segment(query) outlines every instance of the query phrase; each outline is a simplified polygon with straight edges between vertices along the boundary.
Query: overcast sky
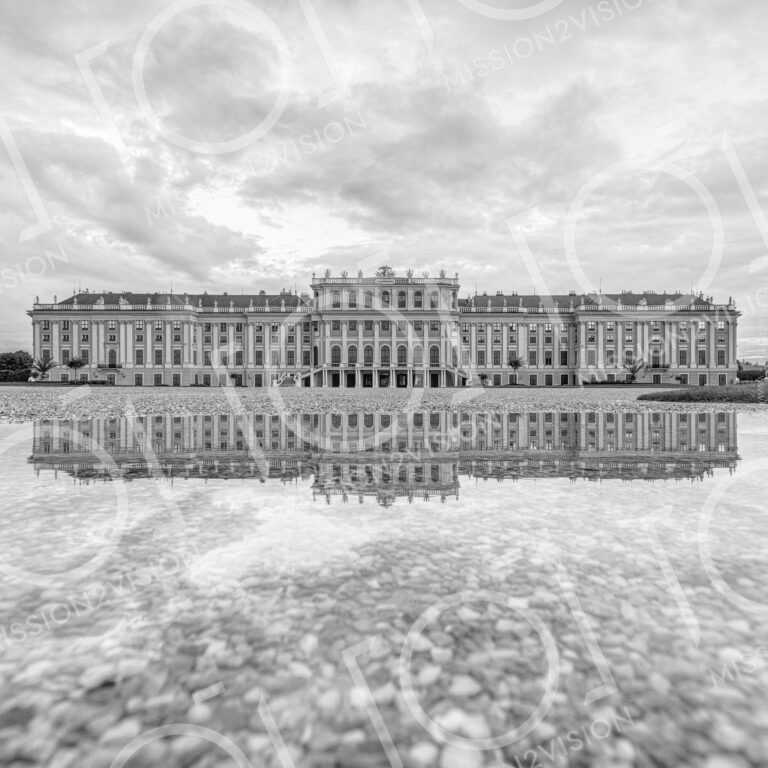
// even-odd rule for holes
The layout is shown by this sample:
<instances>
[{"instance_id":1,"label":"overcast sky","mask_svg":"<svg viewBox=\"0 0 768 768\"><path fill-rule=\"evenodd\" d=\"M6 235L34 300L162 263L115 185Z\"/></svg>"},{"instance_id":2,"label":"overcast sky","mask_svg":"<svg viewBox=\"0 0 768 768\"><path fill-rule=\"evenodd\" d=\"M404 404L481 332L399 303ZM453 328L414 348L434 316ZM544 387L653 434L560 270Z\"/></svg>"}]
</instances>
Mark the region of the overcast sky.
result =
<instances>
[{"instance_id":1,"label":"overcast sky","mask_svg":"<svg viewBox=\"0 0 768 768\"><path fill-rule=\"evenodd\" d=\"M1 349L31 348L30 304L70 296L75 283L92 290L272 292L283 287L305 291L313 271L371 271L380 264L460 273L463 295L479 291L690 290L691 286L724 302L732 294L741 308L740 355L768 359L768 142L767 2L711 0L297 0L208 2L2 0L0 60L0 233L2 314Z\"/></svg>"}]
</instances>

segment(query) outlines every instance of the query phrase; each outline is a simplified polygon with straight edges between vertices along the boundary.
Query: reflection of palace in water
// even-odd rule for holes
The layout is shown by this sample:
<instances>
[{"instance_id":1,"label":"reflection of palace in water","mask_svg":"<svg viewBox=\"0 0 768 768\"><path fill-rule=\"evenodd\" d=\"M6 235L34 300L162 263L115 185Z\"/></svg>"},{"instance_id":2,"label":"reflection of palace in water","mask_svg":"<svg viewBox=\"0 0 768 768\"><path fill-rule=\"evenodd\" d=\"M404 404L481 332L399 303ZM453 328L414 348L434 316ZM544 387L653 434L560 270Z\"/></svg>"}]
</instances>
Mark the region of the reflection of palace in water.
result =
<instances>
[{"instance_id":1,"label":"reflection of palace in water","mask_svg":"<svg viewBox=\"0 0 768 768\"><path fill-rule=\"evenodd\" d=\"M279 415L221 413L213 415L175 416L167 415L35 422L32 462L37 470L60 470L82 481L151 478L184 479L278 479L284 482L312 479L313 496L350 498L372 496L385 505L395 498L459 498L460 476L498 480L543 477L602 479L696 479L712 473L715 468L735 469L737 459L736 414L721 412L684 413L514 412L486 413L427 411L408 413L295 414Z\"/></svg>"}]
</instances>

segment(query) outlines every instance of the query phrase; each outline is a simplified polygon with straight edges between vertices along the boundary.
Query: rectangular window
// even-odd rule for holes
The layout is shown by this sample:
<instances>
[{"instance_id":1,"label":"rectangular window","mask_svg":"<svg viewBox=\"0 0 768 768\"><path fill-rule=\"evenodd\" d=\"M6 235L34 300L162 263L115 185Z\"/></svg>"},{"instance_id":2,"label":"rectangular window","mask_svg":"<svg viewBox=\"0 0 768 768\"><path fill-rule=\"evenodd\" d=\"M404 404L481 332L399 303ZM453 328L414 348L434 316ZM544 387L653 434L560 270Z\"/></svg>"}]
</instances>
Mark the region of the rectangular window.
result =
<instances>
[{"instance_id":1,"label":"rectangular window","mask_svg":"<svg viewBox=\"0 0 768 768\"><path fill-rule=\"evenodd\" d=\"M537 386L538 382L538 378L537 374L530 374L529 377L529 385L532 386Z\"/></svg>"},{"instance_id":2,"label":"rectangular window","mask_svg":"<svg viewBox=\"0 0 768 768\"><path fill-rule=\"evenodd\" d=\"M486 365L485 364L485 351L483 350L477 350L477 365L482 366Z\"/></svg>"},{"instance_id":3,"label":"rectangular window","mask_svg":"<svg viewBox=\"0 0 768 768\"><path fill-rule=\"evenodd\" d=\"M587 349L587 366L596 366L596 350L592 349Z\"/></svg>"},{"instance_id":4,"label":"rectangular window","mask_svg":"<svg viewBox=\"0 0 768 768\"><path fill-rule=\"evenodd\" d=\"M706 350L704 349L699 349L698 352L698 365L702 366L707 364L706 361Z\"/></svg>"},{"instance_id":5,"label":"rectangular window","mask_svg":"<svg viewBox=\"0 0 768 768\"><path fill-rule=\"evenodd\" d=\"M70 358L70 350L66 349L62 350L62 364L66 365L69 362Z\"/></svg>"},{"instance_id":6,"label":"rectangular window","mask_svg":"<svg viewBox=\"0 0 768 768\"><path fill-rule=\"evenodd\" d=\"M154 349L154 365L163 365L163 349Z\"/></svg>"},{"instance_id":7,"label":"rectangular window","mask_svg":"<svg viewBox=\"0 0 768 768\"><path fill-rule=\"evenodd\" d=\"M89 364L89 350L87 349L82 349L81 348L79 357L83 362L83 363L87 365Z\"/></svg>"},{"instance_id":8,"label":"rectangular window","mask_svg":"<svg viewBox=\"0 0 768 768\"><path fill-rule=\"evenodd\" d=\"M211 353L208 349L203 352L203 365L206 366L211 366Z\"/></svg>"},{"instance_id":9,"label":"rectangular window","mask_svg":"<svg viewBox=\"0 0 768 768\"><path fill-rule=\"evenodd\" d=\"M243 351L241 350L236 350L235 353L235 366L242 366L243 364Z\"/></svg>"},{"instance_id":10,"label":"rectangular window","mask_svg":"<svg viewBox=\"0 0 768 768\"><path fill-rule=\"evenodd\" d=\"M263 350L258 349L254 351L254 364L257 366L263 366Z\"/></svg>"},{"instance_id":11,"label":"rectangular window","mask_svg":"<svg viewBox=\"0 0 768 768\"><path fill-rule=\"evenodd\" d=\"M615 350L609 348L606 352L606 364L610 366L615 365Z\"/></svg>"},{"instance_id":12,"label":"rectangular window","mask_svg":"<svg viewBox=\"0 0 768 768\"><path fill-rule=\"evenodd\" d=\"M182 365L181 349L173 349L173 365Z\"/></svg>"},{"instance_id":13,"label":"rectangular window","mask_svg":"<svg viewBox=\"0 0 768 768\"><path fill-rule=\"evenodd\" d=\"M679 352L679 366L688 366L688 350L681 349Z\"/></svg>"},{"instance_id":14,"label":"rectangular window","mask_svg":"<svg viewBox=\"0 0 768 768\"><path fill-rule=\"evenodd\" d=\"M135 365L144 365L144 349L135 349Z\"/></svg>"},{"instance_id":15,"label":"rectangular window","mask_svg":"<svg viewBox=\"0 0 768 768\"><path fill-rule=\"evenodd\" d=\"M529 350L528 357L528 365L535 367L537 364L537 354L536 350Z\"/></svg>"},{"instance_id":16,"label":"rectangular window","mask_svg":"<svg viewBox=\"0 0 768 768\"><path fill-rule=\"evenodd\" d=\"M726 354L725 350L717 350L717 366L726 366Z\"/></svg>"},{"instance_id":17,"label":"rectangular window","mask_svg":"<svg viewBox=\"0 0 768 768\"><path fill-rule=\"evenodd\" d=\"M389 332L391 331L390 322L391 321L381 321L381 331L384 332Z\"/></svg>"},{"instance_id":18,"label":"rectangular window","mask_svg":"<svg viewBox=\"0 0 768 768\"><path fill-rule=\"evenodd\" d=\"M157 374L154 374L154 386L162 386L163 384L163 375L159 373L155 373Z\"/></svg>"},{"instance_id":19,"label":"rectangular window","mask_svg":"<svg viewBox=\"0 0 768 768\"><path fill-rule=\"evenodd\" d=\"M286 357L286 362L287 366L291 367L295 367L295 350L287 350Z\"/></svg>"},{"instance_id":20,"label":"rectangular window","mask_svg":"<svg viewBox=\"0 0 768 768\"><path fill-rule=\"evenodd\" d=\"M501 351L499 350L494 350L493 353L493 366L497 367L501 365Z\"/></svg>"},{"instance_id":21,"label":"rectangular window","mask_svg":"<svg viewBox=\"0 0 768 768\"><path fill-rule=\"evenodd\" d=\"M271 350L271 367L275 367L279 366L279 350Z\"/></svg>"},{"instance_id":22,"label":"rectangular window","mask_svg":"<svg viewBox=\"0 0 768 768\"><path fill-rule=\"evenodd\" d=\"M553 366L553 354L551 350L546 350L544 353L544 366Z\"/></svg>"},{"instance_id":23,"label":"rectangular window","mask_svg":"<svg viewBox=\"0 0 768 768\"><path fill-rule=\"evenodd\" d=\"M309 367L311 364L311 354L309 350L303 350L302 355L302 367Z\"/></svg>"},{"instance_id":24,"label":"rectangular window","mask_svg":"<svg viewBox=\"0 0 768 768\"><path fill-rule=\"evenodd\" d=\"M134 386L143 386L143 374L137 372L134 376Z\"/></svg>"},{"instance_id":25,"label":"rectangular window","mask_svg":"<svg viewBox=\"0 0 768 768\"><path fill-rule=\"evenodd\" d=\"M560 365L563 366L567 366L568 364L568 354L567 350L560 350Z\"/></svg>"},{"instance_id":26,"label":"rectangular window","mask_svg":"<svg viewBox=\"0 0 768 768\"><path fill-rule=\"evenodd\" d=\"M353 320L354 321L349 321L349 332L352 333L356 333L357 331L357 321Z\"/></svg>"}]
</instances>

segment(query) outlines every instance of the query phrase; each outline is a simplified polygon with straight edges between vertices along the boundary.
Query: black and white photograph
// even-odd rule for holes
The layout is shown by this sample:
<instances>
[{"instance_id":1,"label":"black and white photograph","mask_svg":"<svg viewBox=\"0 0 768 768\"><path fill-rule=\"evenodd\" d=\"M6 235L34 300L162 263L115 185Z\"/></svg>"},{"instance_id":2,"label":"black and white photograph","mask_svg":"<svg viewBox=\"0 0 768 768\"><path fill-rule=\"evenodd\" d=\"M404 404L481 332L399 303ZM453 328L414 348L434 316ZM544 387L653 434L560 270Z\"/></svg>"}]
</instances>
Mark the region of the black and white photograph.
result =
<instances>
[{"instance_id":1,"label":"black and white photograph","mask_svg":"<svg viewBox=\"0 0 768 768\"><path fill-rule=\"evenodd\" d=\"M768 768L768 45L768 3L746 0L0 0L0 767L7 768Z\"/></svg>"}]
</instances>

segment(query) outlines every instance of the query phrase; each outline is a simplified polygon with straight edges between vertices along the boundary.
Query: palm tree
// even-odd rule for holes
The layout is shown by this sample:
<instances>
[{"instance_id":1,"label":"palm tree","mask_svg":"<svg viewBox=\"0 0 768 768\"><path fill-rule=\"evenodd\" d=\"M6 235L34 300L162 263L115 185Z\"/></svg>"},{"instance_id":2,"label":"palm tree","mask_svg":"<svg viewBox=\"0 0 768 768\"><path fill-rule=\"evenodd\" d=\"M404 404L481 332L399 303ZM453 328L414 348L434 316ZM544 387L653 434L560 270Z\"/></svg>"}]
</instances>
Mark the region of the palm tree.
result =
<instances>
[{"instance_id":1,"label":"palm tree","mask_svg":"<svg viewBox=\"0 0 768 768\"><path fill-rule=\"evenodd\" d=\"M77 371L85 365L84 361L78 357L73 357L67 364L68 367L73 370L73 373L76 378L77 375Z\"/></svg>"},{"instance_id":2,"label":"palm tree","mask_svg":"<svg viewBox=\"0 0 768 768\"><path fill-rule=\"evenodd\" d=\"M50 370L58 365L56 361L50 358L34 358L32 365L32 373L34 378L42 378Z\"/></svg>"},{"instance_id":3,"label":"palm tree","mask_svg":"<svg viewBox=\"0 0 768 768\"><path fill-rule=\"evenodd\" d=\"M517 380L517 373L521 367L523 367L525 364L524 358L514 353L511 353L508 359L508 364L511 369L515 372L515 383Z\"/></svg>"},{"instance_id":4,"label":"palm tree","mask_svg":"<svg viewBox=\"0 0 768 768\"><path fill-rule=\"evenodd\" d=\"M621 366L627 371L627 383L634 383L638 373L647 367L645 363L641 357L640 359L626 362Z\"/></svg>"}]
</instances>

